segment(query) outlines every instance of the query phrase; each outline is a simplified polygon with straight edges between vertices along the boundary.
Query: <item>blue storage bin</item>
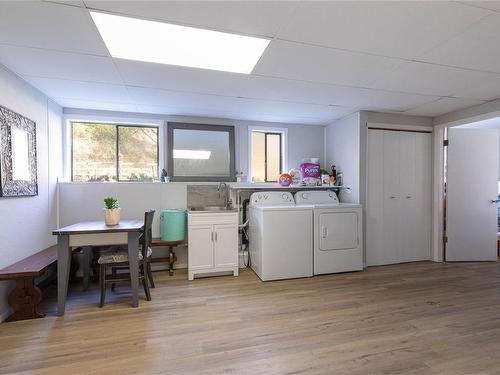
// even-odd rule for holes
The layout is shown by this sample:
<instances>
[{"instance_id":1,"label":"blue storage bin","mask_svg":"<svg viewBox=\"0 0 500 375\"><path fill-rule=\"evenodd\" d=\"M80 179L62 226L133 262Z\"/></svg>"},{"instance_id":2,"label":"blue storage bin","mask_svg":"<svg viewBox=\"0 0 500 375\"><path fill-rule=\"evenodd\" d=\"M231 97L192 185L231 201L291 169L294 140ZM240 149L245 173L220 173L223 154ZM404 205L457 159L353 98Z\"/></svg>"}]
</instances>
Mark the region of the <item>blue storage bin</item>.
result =
<instances>
[{"instance_id":1,"label":"blue storage bin","mask_svg":"<svg viewBox=\"0 0 500 375\"><path fill-rule=\"evenodd\" d=\"M181 241L185 239L186 221L186 209L167 209L162 211L161 216L161 236L162 240L167 241Z\"/></svg>"}]
</instances>

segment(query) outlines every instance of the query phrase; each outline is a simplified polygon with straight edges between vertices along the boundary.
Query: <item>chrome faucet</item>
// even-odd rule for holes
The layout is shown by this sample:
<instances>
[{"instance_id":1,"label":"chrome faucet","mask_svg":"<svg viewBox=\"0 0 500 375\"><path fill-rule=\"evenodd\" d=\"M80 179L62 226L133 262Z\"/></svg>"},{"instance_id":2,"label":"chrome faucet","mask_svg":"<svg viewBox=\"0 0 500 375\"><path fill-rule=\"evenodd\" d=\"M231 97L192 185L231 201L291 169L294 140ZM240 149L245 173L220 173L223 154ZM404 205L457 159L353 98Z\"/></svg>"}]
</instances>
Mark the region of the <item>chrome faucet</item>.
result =
<instances>
[{"instance_id":1,"label":"chrome faucet","mask_svg":"<svg viewBox=\"0 0 500 375\"><path fill-rule=\"evenodd\" d=\"M220 182L217 188L219 200L222 199L222 195L223 197L223 201L224 207L227 207L229 202L228 186L227 185L225 182Z\"/></svg>"}]
</instances>

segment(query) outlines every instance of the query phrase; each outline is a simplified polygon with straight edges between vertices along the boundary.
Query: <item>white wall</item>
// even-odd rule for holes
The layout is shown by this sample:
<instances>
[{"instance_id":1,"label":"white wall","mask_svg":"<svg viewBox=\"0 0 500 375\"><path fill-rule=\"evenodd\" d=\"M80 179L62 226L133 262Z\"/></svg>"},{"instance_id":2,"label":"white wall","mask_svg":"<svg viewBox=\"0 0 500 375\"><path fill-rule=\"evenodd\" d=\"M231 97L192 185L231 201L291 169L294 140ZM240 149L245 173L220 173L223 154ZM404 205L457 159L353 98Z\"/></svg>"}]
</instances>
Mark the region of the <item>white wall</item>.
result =
<instances>
[{"instance_id":1,"label":"white wall","mask_svg":"<svg viewBox=\"0 0 500 375\"><path fill-rule=\"evenodd\" d=\"M121 206L121 218L126 219L143 219L145 210L156 209L153 225L153 236L160 237L160 218L162 209L185 209L187 200L187 185L183 183L170 183L166 184L158 183L126 182L119 183L59 183L59 226L64 226L83 221L96 221L103 220L103 198L107 196L117 197ZM180 247L176 249L177 259L176 268L187 268L187 252L185 247ZM163 257L167 255L167 249L155 249L154 257ZM86 202L81 205L77 202Z\"/></svg>"},{"instance_id":2,"label":"white wall","mask_svg":"<svg viewBox=\"0 0 500 375\"><path fill-rule=\"evenodd\" d=\"M352 188L349 190L341 191L339 198L342 202L349 203L359 203L360 162L360 124L359 120L360 114L358 112L338 120L326 127L325 135L326 153L327 165L336 164L337 170L343 172L343 185Z\"/></svg>"},{"instance_id":3,"label":"white wall","mask_svg":"<svg viewBox=\"0 0 500 375\"><path fill-rule=\"evenodd\" d=\"M77 118L80 116L97 118L101 119L110 118L117 118L125 120L141 119L141 121L150 120L161 120L167 122L180 122L210 124L221 125L230 125L235 126L235 145L236 151L235 160L236 170L242 172L246 177L248 173L248 126L254 126L280 128L284 128L288 129L288 168L299 166L302 158L318 157L323 164L324 158L324 127L316 125L308 125L262 122L225 119L183 116L161 115L137 113L119 112L65 108L64 113L66 119ZM164 142L166 149L166 130ZM166 166L166 159L164 162Z\"/></svg>"},{"instance_id":4,"label":"white wall","mask_svg":"<svg viewBox=\"0 0 500 375\"><path fill-rule=\"evenodd\" d=\"M103 199L107 196L113 196L119 200L121 207L121 219L143 219L145 211L151 209L156 210L153 226L153 236L160 236L160 218L161 210L169 208L174 209L180 208L185 210L187 201L186 194L186 183L162 183L123 182L119 183L59 183L59 226L64 226L83 221L92 221L103 220Z\"/></svg>"},{"instance_id":5,"label":"white wall","mask_svg":"<svg viewBox=\"0 0 500 375\"><path fill-rule=\"evenodd\" d=\"M34 88L0 65L0 104L29 118L36 122L37 140L38 190L38 196L32 197L8 198L0 198L0 269L7 266L55 243L55 240L50 233L55 224L56 201L55 182L61 170L61 161L60 157L62 109ZM0 321L4 320L9 313L7 302L7 296L14 283L11 282L0 282Z\"/></svg>"}]
</instances>

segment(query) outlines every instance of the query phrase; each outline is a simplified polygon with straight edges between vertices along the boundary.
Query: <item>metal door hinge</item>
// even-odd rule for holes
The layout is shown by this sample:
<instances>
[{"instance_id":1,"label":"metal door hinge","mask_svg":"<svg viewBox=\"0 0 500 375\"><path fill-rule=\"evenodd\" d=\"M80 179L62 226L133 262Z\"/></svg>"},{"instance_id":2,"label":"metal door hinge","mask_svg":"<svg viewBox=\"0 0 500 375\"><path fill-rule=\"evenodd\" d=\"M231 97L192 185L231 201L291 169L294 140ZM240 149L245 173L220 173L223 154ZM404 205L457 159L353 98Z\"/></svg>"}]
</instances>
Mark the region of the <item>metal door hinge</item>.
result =
<instances>
[{"instance_id":1,"label":"metal door hinge","mask_svg":"<svg viewBox=\"0 0 500 375\"><path fill-rule=\"evenodd\" d=\"M449 140L444 140L443 142L443 146L448 146L449 144Z\"/></svg>"},{"instance_id":2,"label":"metal door hinge","mask_svg":"<svg viewBox=\"0 0 500 375\"><path fill-rule=\"evenodd\" d=\"M446 243L448 242L448 238L445 234L445 236L443 236L443 242Z\"/></svg>"}]
</instances>

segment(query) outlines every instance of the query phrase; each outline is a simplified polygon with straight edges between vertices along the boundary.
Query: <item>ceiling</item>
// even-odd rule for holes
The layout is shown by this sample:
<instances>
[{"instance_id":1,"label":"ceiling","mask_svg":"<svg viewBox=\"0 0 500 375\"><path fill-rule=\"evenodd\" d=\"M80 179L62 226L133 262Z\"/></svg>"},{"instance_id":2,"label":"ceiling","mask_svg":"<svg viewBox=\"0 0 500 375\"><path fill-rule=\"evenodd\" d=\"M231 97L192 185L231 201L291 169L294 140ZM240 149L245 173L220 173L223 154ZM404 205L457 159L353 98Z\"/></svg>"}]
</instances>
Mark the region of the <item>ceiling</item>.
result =
<instances>
[{"instance_id":1,"label":"ceiling","mask_svg":"<svg viewBox=\"0 0 500 375\"><path fill-rule=\"evenodd\" d=\"M499 98L500 94L500 1L449 2L437 1L397 2L255 1L251 2L169 1L138 2L130 1L1 1L0 6L0 62L64 107L181 115L186 115L311 124L325 124L358 110L374 110L432 117ZM148 63L111 58L89 14L89 9L241 34L270 38L271 43L250 75Z\"/></svg>"},{"instance_id":2,"label":"ceiling","mask_svg":"<svg viewBox=\"0 0 500 375\"><path fill-rule=\"evenodd\" d=\"M459 128L493 128L500 129L500 117L495 117L497 118L486 119L488 120L482 120L475 122L459 126L456 127Z\"/></svg>"}]
</instances>

